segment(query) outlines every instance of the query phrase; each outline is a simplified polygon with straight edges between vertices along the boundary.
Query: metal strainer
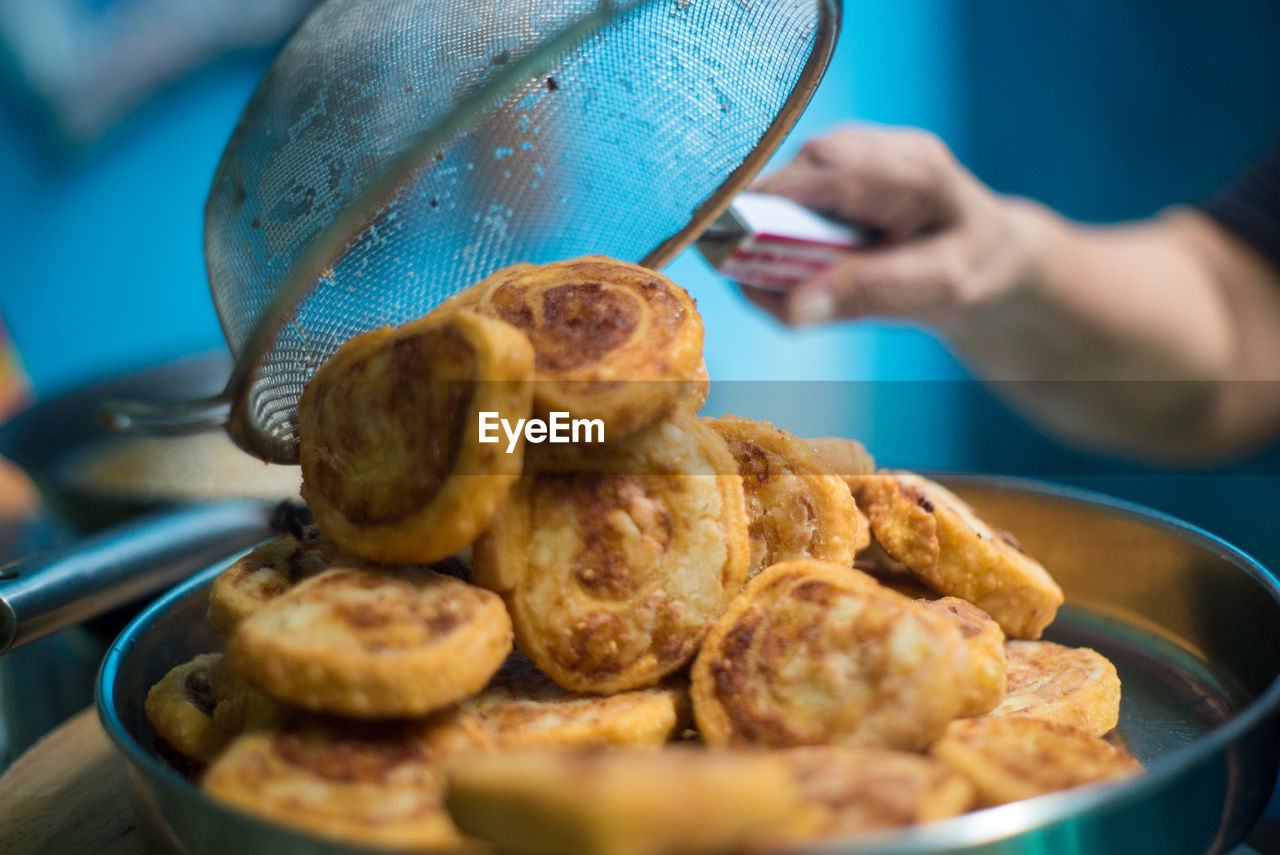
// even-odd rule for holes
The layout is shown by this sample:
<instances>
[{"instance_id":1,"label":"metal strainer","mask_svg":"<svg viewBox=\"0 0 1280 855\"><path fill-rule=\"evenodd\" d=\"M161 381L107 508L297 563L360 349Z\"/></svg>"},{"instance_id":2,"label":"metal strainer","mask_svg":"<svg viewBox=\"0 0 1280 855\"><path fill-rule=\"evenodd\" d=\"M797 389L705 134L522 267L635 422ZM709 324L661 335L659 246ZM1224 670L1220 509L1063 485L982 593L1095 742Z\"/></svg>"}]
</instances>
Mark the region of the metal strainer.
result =
<instances>
[{"instance_id":1,"label":"metal strainer","mask_svg":"<svg viewBox=\"0 0 1280 855\"><path fill-rule=\"evenodd\" d=\"M410 321L493 270L518 262L542 263L593 253L657 267L699 234L758 170L797 119L828 64L839 26L840 0L329 0L307 19L283 49L247 106L219 163L205 210L206 253L213 298L237 366L222 396L177 405L115 404L110 411L118 427L169 431L224 425L245 450L272 462L297 462L296 403L309 376L345 339L374 327Z\"/></svg>"}]
</instances>

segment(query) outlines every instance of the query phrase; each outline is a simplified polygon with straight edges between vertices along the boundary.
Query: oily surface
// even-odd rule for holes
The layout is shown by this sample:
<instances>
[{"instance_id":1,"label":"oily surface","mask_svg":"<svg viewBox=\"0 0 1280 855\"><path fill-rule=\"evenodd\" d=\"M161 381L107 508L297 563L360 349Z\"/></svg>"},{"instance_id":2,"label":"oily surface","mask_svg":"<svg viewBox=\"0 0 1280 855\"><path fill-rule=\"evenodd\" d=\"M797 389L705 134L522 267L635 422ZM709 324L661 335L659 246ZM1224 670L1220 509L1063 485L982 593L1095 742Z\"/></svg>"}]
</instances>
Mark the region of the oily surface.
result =
<instances>
[{"instance_id":1,"label":"oily surface","mask_svg":"<svg viewBox=\"0 0 1280 855\"><path fill-rule=\"evenodd\" d=\"M464 306L514 325L529 335L536 357L535 407L539 412L566 411L575 417L603 419L607 437L620 437L646 426L680 402L695 411L706 395L706 372L702 360L703 326L692 299L685 290L655 271L597 256L544 265L522 264L500 270L441 307L445 313Z\"/></svg>"},{"instance_id":2,"label":"oily surface","mask_svg":"<svg viewBox=\"0 0 1280 855\"><path fill-rule=\"evenodd\" d=\"M917 601L925 608L937 612L953 622L960 632L969 653L970 667L962 716L976 716L988 712L1005 698L1009 667L1005 649L1005 636L999 626L987 613L970 603L954 597L944 597L934 600L925 599Z\"/></svg>"},{"instance_id":3,"label":"oily surface","mask_svg":"<svg viewBox=\"0 0 1280 855\"><path fill-rule=\"evenodd\" d=\"M145 703L145 714L157 736L179 753L198 762L208 762L221 750L231 735L214 721L214 711L217 704L213 687L213 676L222 658L222 654L212 653L201 655L170 670L148 693Z\"/></svg>"},{"instance_id":4,"label":"oily surface","mask_svg":"<svg viewBox=\"0 0 1280 855\"><path fill-rule=\"evenodd\" d=\"M709 626L740 588L747 569L746 520L740 480L725 474L733 465L722 440L693 417L681 411L619 443L574 457L561 457L545 471L526 473L475 550L475 581L502 594L511 613L518 648L565 689L606 693L652 685L691 659Z\"/></svg>"},{"instance_id":5,"label":"oily surface","mask_svg":"<svg viewBox=\"0 0 1280 855\"><path fill-rule=\"evenodd\" d=\"M501 601L492 593L429 569L358 566L335 567L298 585L244 621L231 638L227 653L230 665L274 697L316 711L363 717L388 717L425 714L466 697L483 686L511 649L511 626Z\"/></svg>"},{"instance_id":6,"label":"oily surface","mask_svg":"<svg viewBox=\"0 0 1280 855\"><path fill-rule=\"evenodd\" d=\"M723 437L734 457L743 482L748 512L751 547L750 578L772 564L792 558L819 558L852 567L856 552L870 541L867 525L843 479L826 472L807 443L763 421L727 416L705 421Z\"/></svg>"},{"instance_id":7,"label":"oily surface","mask_svg":"<svg viewBox=\"0 0 1280 855\"><path fill-rule=\"evenodd\" d=\"M807 841L908 826L956 815L969 809L973 802L972 788L960 774L934 759L906 752L835 746L817 746L783 750L780 754L798 788L801 807L766 836L761 847L793 845Z\"/></svg>"},{"instance_id":8,"label":"oily surface","mask_svg":"<svg viewBox=\"0 0 1280 855\"><path fill-rule=\"evenodd\" d=\"M215 702L212 716L215 723L230 735L236 735L246 730L276 724L287 714L287 709L231 667L224 656L211 673L210 684Z\"/></svg>"},{"instance_id":9,"label":"oily surface","mask_svg":"<svg viewBox=\"0 0 1280 855\"><path fill-rule=\"evenodd\" d=\"M958 629L947 619L886 588L860 572L809 558L776 564L751 581L709 633L693 669L692 695L697 723L704 740L713 745L758 745L775 747L832 744L916 750L926 748L961 711L969 665L968 654Z\"/></svg>"},{"instance_id":10,"label":"oily surface","mask_svg":"<svg viewBox=\"0 0 1280 855\"><path fill-rule=\"evenodd\" d=\"M463 708L477 718L502 748L566 747L617 745L659 745L676 735L677 728L686 721L687 693L683 686L671 685L626 691L607 696L568 692L560 687L523 655L514 652L481 693L463 703Z\"/></svg>"},{"instance_id":11,"label":"oily surface","mask_svg":"<svg viewBox=\"0 0 1280 855\"><path fill-rule=\"evenodd\" d=\"M1115 666L1098 652L1088 648L1070 648L1050 642L1013 640L1007 643L1008 666L1007 697L989 713L993 716L1018 715L1034 717L1075 727L1098 737L1110 732L1118 724L1121 686Z\"/></svg>"},{"instance_id":12,"label":"oily surface","mask_svg":"<svg viewBox=\"0 0 1280 855\"><path fill-rule=\"evenodd\" d=\"M460 451L467 412L474 396L478 372L476 348L458 328L443 325L415 336L387 336L387 344L363 359L351 360L340 373L336 368L321 369L309 386L318 400L314 417L317 435L327 442L306 472L311 494L323 494L351 522L366 525L398 520L435 497L451 471ZM429 378L433 373L440 379L435 382L414 382L416 378ZM357 471L347 460L359 460L363 464Z\"/></svg>"},{"instance_id":13,"label":"oily surface","mask_svg":"<svg viewBox=\"0 0 1280 855\"><path fill-rule=\"evenodd\" d=\"M444 767L450 758L491 748L487 734L472 718L449 712L432 718L394 722L353 722L299 714L274 728L253 731L238 738L207 770L201 785L217 799L260 817L298 827L311 834L351 843L396 849L459 848L465 842L443 808Z\"/></svg>"},{"instance_id":14,"label":"oily surface","mask_svg":"<svg viewBox=\"0 0 1280 855\"><path fill-rule=\"evenodd\" d=\"M915 474L895 470L860 479L854 493L870 521L873 536L887 554L917 574L941 593L964 599L988 612L1009 637L1036 639L1052 621L1064 598L1061 590L1043 567L1023 551L1011 534L991 528L967 503L939 484Z\"/></svg>"},{"instance_id":15,"label":"oily surface","mask_svg":"<svg viewBox=\"0 0 1280 855\"><path fill-rule=\"evenodd\" d=\"M859 478L874 474L876 470L874 458L867 450L863 444L854 439L839 437L819 437L805 440L816 455L825 472L839 476L852 488Z\"/></svg>"},{"instance_id":16,"label":"oily surface","mask_svg":"<svg viewBox=\"0 0 1280 855\"><path fill-rule=\"evenodd\" d=\"M242 620L299 582L330 567L339 557L337 547L313 525L302 530L300 538L287 533L254 549L234 563L215 579L211 589L208 618L212 626L222 634L229 635Z\"/></svg>"},{"instance_id":17,"label":"oily surface","mask_svg":"<svg viewBox=\"0 0 1280 855\"><path fill-rule=\"evenodd\" d=\"M764 753L671 748L662 750L623 749L582 752L517 751L495 753L450 766L447 804L460 828L507 851L518 850L569 855L656 855L660 853L737 851L759 834L781 822L796 806L795 788L781 759Z\"/></svg>"},{"instance_id":18,"label":"oily surface","mask_svg":"<svg viewBox=\"0 0 1280 855\"><path fill-rule=\"evenodd\" d=\"M953 723L942 738L931 749L932 755L958 771L970 781L982 806L992 806L1091 783L1127 777L1141 772L1141 765L1127 752L1095 736L1065 725L1022 716L1006 716L961 720Z\"/></svg>"},{"instance_id":19,"label":"oily surface","mask_svg":"<svg viewBox=\"0 0 1280 855\"><path fill-rule=\"evenodd\" d=\"M522 466L522 445L508 452L504 444L479 442L479 412L496 412L511 420L529 416L534 355L525 335L511 325L462 310L443 317L427 317L395 329L381 328L347 341L310 379L299 402L300 453L303 475L303 494L321 530L345 552L381 562L426 563L439 560L468 545L487 524Z\"/></svg>"}]
</instances>

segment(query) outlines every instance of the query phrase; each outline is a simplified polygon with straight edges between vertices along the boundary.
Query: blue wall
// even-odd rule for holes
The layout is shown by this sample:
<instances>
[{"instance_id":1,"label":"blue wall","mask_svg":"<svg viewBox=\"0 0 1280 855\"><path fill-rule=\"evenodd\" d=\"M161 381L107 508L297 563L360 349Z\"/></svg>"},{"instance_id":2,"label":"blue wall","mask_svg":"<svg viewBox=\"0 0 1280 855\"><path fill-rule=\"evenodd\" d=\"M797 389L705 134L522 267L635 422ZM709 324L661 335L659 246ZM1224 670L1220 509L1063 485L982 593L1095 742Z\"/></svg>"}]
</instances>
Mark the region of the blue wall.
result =
<instances>
[{"instance_id":1,"label":"blue wall","mask_svg":"<svg viewBox=\"0 0 1280 855\"><path fill-rule=\"evenodd\" d=\"M65 150L41 137L37 118L9 97L0 102L0 258L0 310L39 394L45 395L166 358L221 346L222 338L207 288L202 251L203 202L218 158L235 121L266 65L263 57L221 61L187 79L150 104L107 139L89 150Z\"/></svg>"},{"instance_id":2,"label":"blue wall","mask_svg":"<svg viewBox=\"0 0 1280 855\"><path fill-rule=\"evenodd\" d=\"M1070 3L1010 3L997 0L963 0L962 62L968 82L965 112L970 118L969 163L981 177L999 190L1037 197L1074 218L1108 220L1145 216L1171 203L1196 201L1230 178L1280 132L1280 6L1272 0L1229 0L1213 3L1174 0L1074 0Z\"/></svg>"}]
</instances>

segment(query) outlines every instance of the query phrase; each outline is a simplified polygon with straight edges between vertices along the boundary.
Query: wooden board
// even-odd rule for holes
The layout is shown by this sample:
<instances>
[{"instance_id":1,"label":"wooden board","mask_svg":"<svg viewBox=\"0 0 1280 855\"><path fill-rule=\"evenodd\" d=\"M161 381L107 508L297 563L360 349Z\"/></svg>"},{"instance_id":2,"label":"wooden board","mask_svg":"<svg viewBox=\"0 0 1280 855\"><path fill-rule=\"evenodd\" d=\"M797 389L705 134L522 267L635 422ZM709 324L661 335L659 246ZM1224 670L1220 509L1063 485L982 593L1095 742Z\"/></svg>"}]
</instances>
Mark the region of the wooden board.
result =
<instances>
[{"instance_id":1,"label":"wooden board","mask_svg":"<svg viewBox=\"0 0 1280 855\"><path fill-rule=\"evenodd\" d=\"M124 759L117 754L100 725L95 711L90 707L68 720L19 757L0 779L0 853L7 855L73 855L141 855L146 851L134 820Z\"/></svg>"}]
</instances>

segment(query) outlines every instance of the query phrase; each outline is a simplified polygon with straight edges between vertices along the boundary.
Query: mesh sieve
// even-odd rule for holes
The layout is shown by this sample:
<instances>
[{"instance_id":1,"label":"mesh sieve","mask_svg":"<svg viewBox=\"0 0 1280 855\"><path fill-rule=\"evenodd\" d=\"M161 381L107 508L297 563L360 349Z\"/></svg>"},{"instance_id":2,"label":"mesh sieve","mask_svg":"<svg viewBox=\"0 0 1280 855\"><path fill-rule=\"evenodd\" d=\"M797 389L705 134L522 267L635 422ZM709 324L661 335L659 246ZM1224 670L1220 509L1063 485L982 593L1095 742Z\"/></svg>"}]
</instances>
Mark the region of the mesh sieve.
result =
<instances>
[{"instance_id":1,"label":"mesh sieve","mask_svg":"<svg viewBox=\"0 0 1280 855\"><path fill-rule=\"evenodd\" d=\"M521 261L541 263L593 253L657 267L694 238L755 173L795 121L827 66L839 26L839 0L330 0L313 13L286 44L247 106L222 156L206 206L205 245L212 295L237 366L223 396L176 406L115 406L116 425L165 430L197 428L223 422L243 448L271 462L296 461L296 402L311 373L349 337L380 325L405 323L495 269Z\"/></svg>"}]
</instances>

